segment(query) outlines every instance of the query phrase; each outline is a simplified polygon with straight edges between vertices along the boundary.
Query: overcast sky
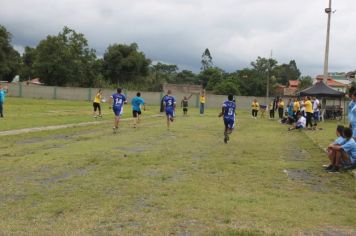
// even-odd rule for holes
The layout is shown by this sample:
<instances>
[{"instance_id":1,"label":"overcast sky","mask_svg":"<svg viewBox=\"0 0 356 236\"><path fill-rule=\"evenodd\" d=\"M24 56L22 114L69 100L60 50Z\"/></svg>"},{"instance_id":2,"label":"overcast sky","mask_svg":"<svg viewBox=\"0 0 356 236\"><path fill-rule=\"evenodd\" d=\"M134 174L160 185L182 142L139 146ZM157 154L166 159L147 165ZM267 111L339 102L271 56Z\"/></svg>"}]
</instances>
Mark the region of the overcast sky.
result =
<instances>
[{"instance_id":1,"label":"overcast sky","mask_svg":"<svg viewBox=\"0 0 356 236\"><path fill-rule=\"evenodd\" d=\"M229 72L248 67L258 56L269 57L272 50L272 56L281 64L294 59L303 75L311 75L322 74L326 34L327 16L323 10L329 5L327 0L166 0L32 0L0 0L0 24L13 34L12 43L17 50L22 51L24 46L35 46L48 35L57 35L65 25L83 34L88 39L90 47L96 49L98 56L102 56L109 44L138 42L139 48L150 60L179 65L180 69L199 71L201 56L205 48L209 48L215 65ZM333 9L337 11L332 16L329 67L329 71L347 72L356 69L356 0L333 0Z\"/></svg>"}]
</instances>

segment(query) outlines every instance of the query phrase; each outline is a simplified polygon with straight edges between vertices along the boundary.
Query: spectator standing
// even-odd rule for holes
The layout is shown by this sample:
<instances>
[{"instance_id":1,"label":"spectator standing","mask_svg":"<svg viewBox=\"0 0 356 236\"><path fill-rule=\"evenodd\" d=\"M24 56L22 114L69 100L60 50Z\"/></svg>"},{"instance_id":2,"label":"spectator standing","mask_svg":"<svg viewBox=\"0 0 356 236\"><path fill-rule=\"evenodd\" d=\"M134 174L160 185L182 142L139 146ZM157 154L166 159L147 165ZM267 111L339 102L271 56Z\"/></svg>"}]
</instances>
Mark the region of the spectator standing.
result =
<instances>
[{"instance_id":1,"label":"spectator standing","mask_svg":"<svg viewBox=\"0 0 356 236\"><path fill-rule=\"evenodd\" d=\"M251 105L252 109L252 118L257 119L257 116L259 108L259 104L256 98L255 98L252 103Z\"/></svg>"},{"instance_id":2,"label":"spectator standing","mask_svg":"<svg viewBox=\"0 0 356 236\"><path fill-rule=\"evenodd\" d=\"M312 121L313 113L313 108L310 97L308 96L307 95L304 99L304 103L306 119L306 127L307 129L309 124L310 126L311 130L313 127Z\"/></svg>"},{"instance_id":3,"label":"spectator standing","mask_svg":"<svg viewBox=\"0 0 356 236\"><path fill-rule=\"evenodd\" d=\"M7 87L3 87L0 83L0 118L4 118L4 114L3 114L5 98L8 92L8 87L6 86Z\"/></svg>"},{"instance_id":4,"label":"spectator standing","mask_svg":"<svg viewBox=\"0 0 356 236\"><path fill-rule=\"evenodd\" d=\"M204 112L206 100L205 92L204 89L201 93L200 98L200 114L201 116L204 115Z\"/></svg>"},{"instance_id":5,"label":"spectator standing","mask_svg":"<svg viewBox=\"0 0 356 236\"><path fill-rule=\"evenodd\" d=\"M283 100L281 97L279 100L278 107L279 119L282 119L283 118L284 108L285 105Z\"/></svg>"},{"instance_id":6,"label":"spectator standing","mask_svg":"<svg viewBox=\"0 0 356 236\"><path fill-rule=\"evenodd\" d=\"M320 111L320 101L314 96L312 97L313 103L313 114L314 126L317 126L317 122L319 121Z\"/></svg>"},{"instance_id":7,"label":"spectator standing","mask_svg":"<svg viewBox=\"0 0 356 236\"><path fill-rule=\"evenodd\" d=\"M270 102L269 107L269 117L270 119L274 119L275 109L276 99L274 99Z\"/></svg>"}]
</instances>

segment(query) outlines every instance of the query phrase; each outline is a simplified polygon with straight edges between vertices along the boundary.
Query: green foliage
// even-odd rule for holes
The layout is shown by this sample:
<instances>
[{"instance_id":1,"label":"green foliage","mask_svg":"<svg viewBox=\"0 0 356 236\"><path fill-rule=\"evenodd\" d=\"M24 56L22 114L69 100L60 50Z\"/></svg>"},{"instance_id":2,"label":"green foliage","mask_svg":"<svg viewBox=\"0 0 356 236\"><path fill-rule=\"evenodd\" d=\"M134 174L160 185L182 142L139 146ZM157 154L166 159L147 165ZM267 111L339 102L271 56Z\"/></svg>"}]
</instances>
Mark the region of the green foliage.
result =
<instances>
[{"instance_id":1,"label":"green foliage","mask_svg":"<svg viewBox=\"0 0 356 236\"><path fill-rule=\"evenodd\" d=\"M285 64L279 65L274 68L273 73L276 77L277 78L277 82L283 85L287 85L288 81L291 80L297 80L300 76L301 74L298 68L297 67L296 62L293 60L292 60L288 63L290 64Z\"/></svg>"},{"instance_id":2,"label":"green foliage","mask_svg":"<svg viewBox=\"0 0 356 236\"><path fill-rule=\"evenodd\" d=\"M103 63L103 74L111 83L116 84L130 82L137 82L137 84L141 81L137 79L141 76L147 76L149 71L149 66L151 61L145 57L144 53L138 51L138 46L135 42L129 45L119 44L110 45L104 54Z\"/></svg>"},{"instance_id":3,"label":"green foliage","mask_svg":"<svg viewBox=\"0 0 356 236\"><path fill-rule=\"evenodd\" d=\"M95 70L96 60L95 50L88 48L88 44L83 34L77 33L74 30L64 27L63 31L56 36L49 36L40 42L36 49L36 58L33 64L35 76L39 76L44 83L48 85L69 85L88 86L92 86L95 79L98 74L99 73Z\"/></svg>"},{"instance_id":4,"label":"green foliage","mask_svg":"<svg viewBox=\"0 0 356 236\"><path fill-rule=\"evenodd\" d=\"M10 43L11 41L11 35L6 29L4 26L0 25L0 80L12 81L13 77L18 73L20 67L21 59L20 54L15 50L14 49Z\"/></svg>"},{"instance_id":5,"label":"green foliage","mask_svg":"<svg viewBox=\"0 0 356 236\"><path fill-rule=\"evenodd\" d=\"M212 68L207 68L207 69L200 72L199 77L202 82L204 88L208 90L214 90L215 86L219 83L222 82L224 75L224 71L221 69L217 67L210 67Z\"/></svg>"},{"instance_id":6,"label":"green foliage","mask_svg":"<svg viewBox=\"0 0 356 236\"><path fill-rule=\"evenodd\" d=\"M240 95L239 87L237 83L238 82L231 79L224 79L223 81L216 85L215 89L214 87L214 92L217 94L223 94L221 95L227 94Z\"/></svg>"},{"instance_id":7,"label":"green foliage","mask_svg":"<svg viewBox=\"0 0 356 236\"><path fill-rule=\"evenodd\" d=\"M311 77L309 76L304 76L299 79L300 82L298 86L298 90L300 91L304 89L312 86L313 85L313 81Z\"/></svg>"}]
</instances>

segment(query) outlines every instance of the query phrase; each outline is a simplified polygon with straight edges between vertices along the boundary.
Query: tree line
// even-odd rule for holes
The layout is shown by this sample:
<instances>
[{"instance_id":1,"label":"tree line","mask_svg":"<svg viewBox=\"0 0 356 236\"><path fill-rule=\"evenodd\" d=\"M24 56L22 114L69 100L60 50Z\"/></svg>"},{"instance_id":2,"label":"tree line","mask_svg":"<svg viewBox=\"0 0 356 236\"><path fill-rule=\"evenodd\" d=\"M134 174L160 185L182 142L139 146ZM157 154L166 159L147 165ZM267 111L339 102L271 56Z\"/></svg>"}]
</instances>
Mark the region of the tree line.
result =
<instances>
[{"instance_id":1,"label":"tree line","mask_svg":"<svg viewBox=\"0 0 356 236\"><path fill-rule=\"evenodd\" d=\"M275 59L259 57L251 63L251 67L237 70L233 72L227 72L214 65L212 56L208 48L204 50L201 57L201 71L197 73L187 70L180 70L178 66L173 64L158 63L154 64L139 48L136 43L126 44L113 44L108 46L101 58L97 57L96 51L88 46L88 42L84 35L66 27L56 35L49 35L38 43L36 47L26 46L22 55L14 49L11 43L12 34L4 27L0 25L0 80L11 81L15 75L19 75L22 81L37 77L45 84L51 86L107 87L115 87L119 85L124 88L151 91L162 91L162 83L189 84L201 84L206 90L219 94L231 93L237 95L262 96L266 94L267 78L269 82L272 95L276 84L287 85L289 80L301 80L301 89L310 86L312 82L311 77L302 77L295 61L291 60L288 64L279 64Z\"/></svg>"}]
</instances>

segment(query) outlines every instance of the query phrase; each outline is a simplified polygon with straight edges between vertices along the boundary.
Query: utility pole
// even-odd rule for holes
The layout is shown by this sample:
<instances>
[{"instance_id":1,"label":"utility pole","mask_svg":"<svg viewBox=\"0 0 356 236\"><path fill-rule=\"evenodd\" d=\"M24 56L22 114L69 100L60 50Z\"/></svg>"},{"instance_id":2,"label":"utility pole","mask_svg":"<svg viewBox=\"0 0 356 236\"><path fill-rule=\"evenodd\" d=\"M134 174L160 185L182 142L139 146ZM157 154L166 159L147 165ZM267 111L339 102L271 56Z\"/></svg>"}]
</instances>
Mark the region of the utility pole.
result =
<instances>
[{"instance_id":1,"label":"utility pole","mask_svg":"<svg viewBox=\"0 0 356 236\"><path fill-rule=\"evenodd\" d=\"M272 49L271 52L270 56L268 60L267 78L266 91L266 102L265 105L266 103L268 108L269 100L269 90L270 70L271 68L270 61L272 57Z\"/></svg>"},{"instance_id":2,"label":"utility pole","mask_svg":"<svg viewBox=\"0 0 356 236\"><path fill-rule=\"evenodd\" d=\"M332 10L331 5L332 0L329 0L329 7L327 8L325 8L325 13L329 14L328 15L327 28L326 42L325 53L324 64L323 81L325 83L327 83L328 73L328 66L329 50L329 46L330 30L330 26Z\"/></svg>"}]
</instances>

